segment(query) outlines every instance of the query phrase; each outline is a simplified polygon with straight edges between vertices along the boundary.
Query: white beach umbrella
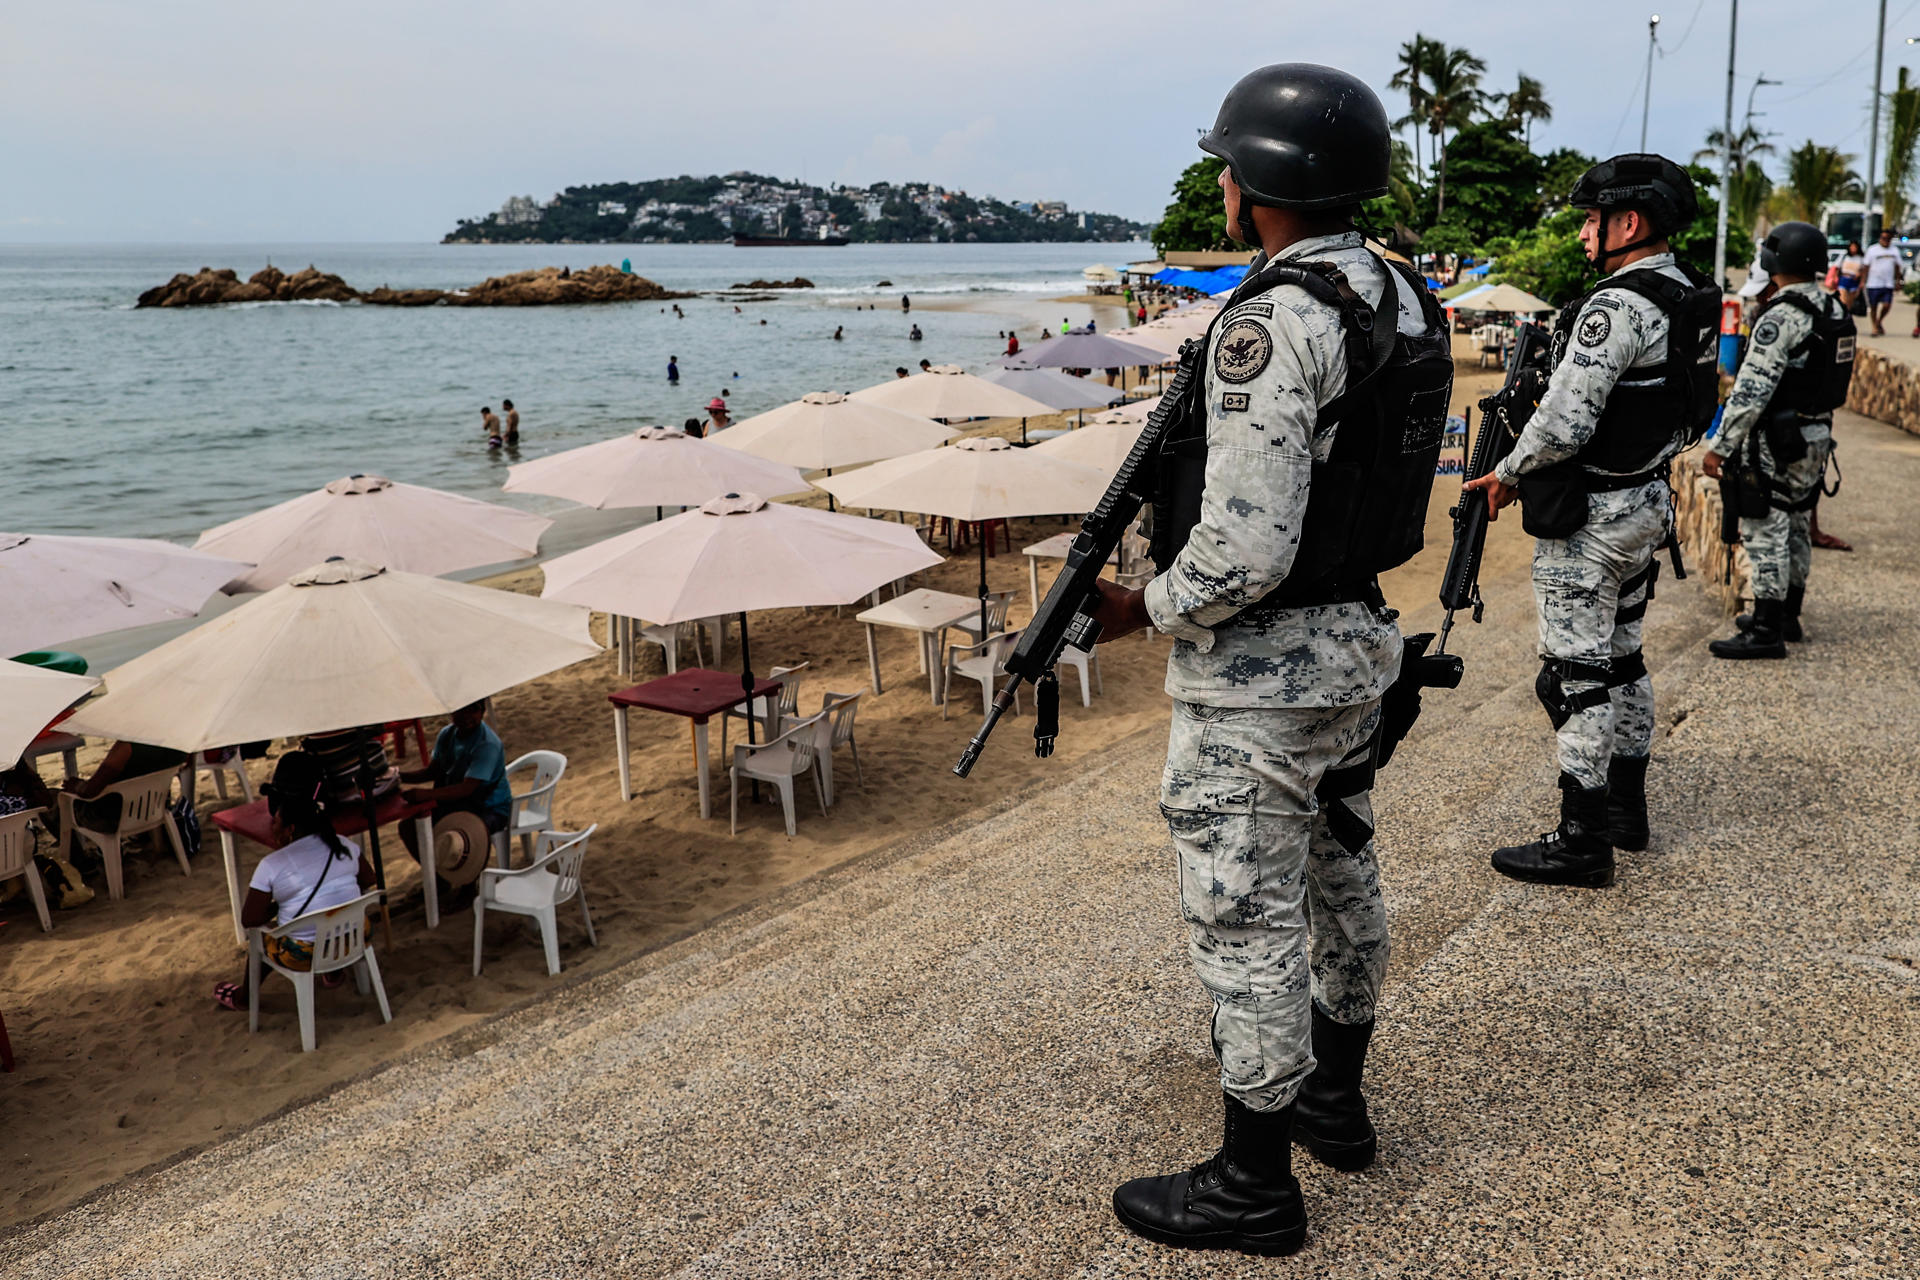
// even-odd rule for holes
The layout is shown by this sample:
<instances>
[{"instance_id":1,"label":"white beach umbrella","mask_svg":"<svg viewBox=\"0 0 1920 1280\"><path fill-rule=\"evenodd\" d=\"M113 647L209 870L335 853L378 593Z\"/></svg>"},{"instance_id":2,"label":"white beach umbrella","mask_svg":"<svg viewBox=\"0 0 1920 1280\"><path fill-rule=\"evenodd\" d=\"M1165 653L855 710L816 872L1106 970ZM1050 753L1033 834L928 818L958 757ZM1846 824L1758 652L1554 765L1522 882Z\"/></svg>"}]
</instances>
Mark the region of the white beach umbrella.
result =
<instances>
[{"instance_id":1,"label":"white beach umbrella","mask_svg":"<svg viewBox=\"0 0 1920 1280\"><path fill-rule=\"evenodd\" d=\"M935 365L922 374L891 380L854 393L853 399L924 417L946 420L986 417L1023 418L1048 415L1056 411L1043 402L967 373L958 365Z\"/></svg>"},{"instance_id":2,"label":"white beach umbrella","mask_svg":"<svg viewBox=\"0 0 1920 1280\"><path fill-rule=\"evenodd\" d=\"M715 445L805 470L827 470L890 458L935 447L958 433L957 429L918 416L853 398L838 392L816 392L783 406L746 419L714 437Z\"/></svg>"},{"instance_id":3,"label":"white beach umbrella","mask_svg":"<svg viewBox=\"0 0 1920 1280\"><path fill-rule=\"evenodd\" d=\"M1117 471L1134 446L1145 426L1143 420L1092 424L1035 445L1034 451L1056 459L1095 467L1109 478Z\"/></svg>"},{"instance_id":4,"label":"white beach umbrella","mask_svg":"<svg viewBox=\"0 0 1920 1280\"><path fill-rule=\"evenodd\" d=\"M1108 425L1118 423L1143 424L1161 401L1162 396L1156 395L1121 405L1097 415L1089 425Z\"/></svg>"},{"instance_id":5,"label":"white beach umbrella","mask_svg":"<svg viewBox=\"0 0 1920 1280\"><path fill-rule=\"evenodd\" d=\"M810 486L795 468L667 428L647 427L595 444L579 447L511 467L503 491L554 495L594 508L693 506L728 492L750 491L777 495L805 492Z\"/></svg>"},{"instance_id":6,"label":"white beach umbrella","mask_svg":"<svg viewBox=\"0 0 1920 1280\"><path fill-rule=\"evenodd\" d=\"M1024 348L1020 358L1035 367L1074 368L1123 368L1131 366L1160 364L1166 356L1157 349L1105 334L1070 333Z\"/></svg>"},{"instance_id":7,"label":"white beach umbrella","mask_svg":"<svg viewBox=\"0 0 1920 1280\"><path fill-rule=\"evenodd\" d=\"M35 736L57 716L99 684L98 678L75 675L12 661L0 661L0 768L12 768Z\"/></svg>"},{"instance_id":8,"label":"white beach umbrella","mask_svg":"<svg viewBox=\"0 0 1920 1280\"><path fill-rule=\"evenodd\" d=\"M0 657L49 644L150 623L195 616L219 587L251 567L246 563L203 553L158 540L0 533L0 646Z\"/></svg>"},{"instance_id":9,"label":"white beach umbrella","mask_svg":"<svg viewBox=\"0 0 1920 1280\"><path fill-rule=\"evenodd\" d=\"M819 486L852 505L928 513L969 521L1089 511L1104 494L1110 477L1093 467L1049 457L1033 449L1017 449L1004 439L966 438L951 446L882 462L855 472L819 482ZM980 591L984 628L986 612L986 541L983 530L980 555Z\"/></svg>"},{"instance_id":10,"label":"white beach umbrella","mask_svg":"<svg viewBox=\"0 0 1920 1280\"><path fill-rule=\"evenodd\" d=\"M588 633L588 610L496 589L385 569L365 562L340 560L317 566L105 674L107 691L68 722L79 731L192 751L442 714L602 652Z\"/></svg>"},{"instance_id":11,"label":"white beach umbrella","mask_svg":"<svg viewBox=\"0 0 1920 1280\"><path fill-rule=\"evenodd\" d=\"M382 476L357 474L334 481L319 489L203 532L195 549L253 562L255 567L228 585L228 591L264 591L284 583L292 574L335 556L382 564L391 569L433 576L530 557L552 521L541 516L421 486L394 482Z\"/></svg>"},{"instance_id":12,"label":"white beach umbrella","mask_svg":"<svg viewBox=\"0 0 1920 1280\"><path fill-rule=\"evenodd\" d=\"M1053 369L1041 368L1026 364L1024 354L1001 360L998 365L980 376L999 385L1008 387L1053 406L1058 412L1108 406L1124 396L1123 391ZM1021 421L1023 443L1027 438L1027 420L1023 417Z\"/></svg>"}]
</instances>

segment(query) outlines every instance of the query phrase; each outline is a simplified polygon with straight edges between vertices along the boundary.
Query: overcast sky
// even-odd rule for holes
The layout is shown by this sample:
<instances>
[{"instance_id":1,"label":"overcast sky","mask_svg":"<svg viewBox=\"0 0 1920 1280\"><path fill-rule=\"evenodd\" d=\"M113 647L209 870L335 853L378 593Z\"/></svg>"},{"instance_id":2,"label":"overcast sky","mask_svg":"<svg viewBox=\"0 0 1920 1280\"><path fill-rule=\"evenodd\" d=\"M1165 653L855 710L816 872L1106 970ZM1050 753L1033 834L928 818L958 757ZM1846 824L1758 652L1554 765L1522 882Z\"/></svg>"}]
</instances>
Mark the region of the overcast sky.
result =
<instances>
[{"instance_id":1,"label":"overcast sky","mask_svg":"<svg viewBox=\"0 0 1920 1280\"><path fill-rule=\"evenodd\" d=\"M1520 70L1543 81L1556 118L1535 130L1536 149L1568 145L1596 155L1638 148L1648 11L1618 3L1445 0L1195 6L1139 0L976 0L955 4L820 0L813 4L599 0L339 1L294 5L188 0L25 0L0 7L0 241L426 241L522 192L544 199L565 185L747 169L819 183L923 180L1007 199L1050 198L1152 221L1231 82L1260 63L1325 61L1361 75L1401 114L1405 99L1386 90L1399 44L1416 32L1469 48L1488 62L1487 85L1505 89ZM1755 107L1787 147L1811 137L1865 157L1876 0L1747 0L1741 5L1736 118L1757 73L1788 83L1759 89ZM1674 0L1660 25L1648 146L1684 160L1722 118L1730 0ZM1920 60L1920 0L1891 0L1885 76Z\"/></svg>"}]
</instances>

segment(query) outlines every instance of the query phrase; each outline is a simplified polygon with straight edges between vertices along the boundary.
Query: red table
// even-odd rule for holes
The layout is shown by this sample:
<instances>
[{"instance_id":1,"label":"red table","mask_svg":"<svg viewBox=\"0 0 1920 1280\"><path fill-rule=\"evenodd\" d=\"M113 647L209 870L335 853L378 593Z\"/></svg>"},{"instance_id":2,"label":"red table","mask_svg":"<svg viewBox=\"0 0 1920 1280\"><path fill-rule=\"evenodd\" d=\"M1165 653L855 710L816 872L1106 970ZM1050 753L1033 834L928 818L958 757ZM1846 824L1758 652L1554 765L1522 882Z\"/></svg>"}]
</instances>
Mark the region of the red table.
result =
<instances>
[{"instance_id":1,"label":"red table","mask_svg":"<svg viewBox=\"0 0 1920 1280\"><path fill-rule=\"evenodd\" d=\"M687 717L693 723L701 818L711 817L708 765L708 718L747 700L740 674L692 667L673 674L607 695L614 708L616 742L623 801L631 801L628 743L627 710L637 707ZM782 685L775 679L760 679L750 696L778 698Z\"/></svg>"},{"instance_id":2,"label":"red table","mask_svg":"<svg viewBox=\"0 0 1920 1280\"><path fill-rule=\"evenodd\" d=\"M227 885L237 941L246 944L246 930L241 924L242 891L234 835L242 835L259 844L271 847L271 821L266 798L252 803L212 814L211 820L219 830ZM431 815L435 806L431 802L409 803L395 789L377 803L375 817L379 826L415 821L421 861L428 927L435 928L439 923ZM365 808L357 805L334 821L334 831L341 836L353 836L367 831Z\"/></svg>"}]
</instances>

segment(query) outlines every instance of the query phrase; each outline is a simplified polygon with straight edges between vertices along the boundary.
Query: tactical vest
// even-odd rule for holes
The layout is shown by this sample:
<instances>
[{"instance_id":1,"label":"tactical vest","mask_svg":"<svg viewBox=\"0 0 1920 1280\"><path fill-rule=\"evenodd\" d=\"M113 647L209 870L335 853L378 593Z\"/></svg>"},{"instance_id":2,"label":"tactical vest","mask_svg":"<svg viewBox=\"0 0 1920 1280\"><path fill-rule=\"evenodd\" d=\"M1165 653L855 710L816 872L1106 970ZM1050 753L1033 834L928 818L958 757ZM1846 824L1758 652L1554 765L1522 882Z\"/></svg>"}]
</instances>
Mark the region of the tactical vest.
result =
<instances>
[{"instance_id":1,"label":"tactical vest","mask_svg":"<svg viewBox=\"0 0 1920 1280\"><path fill-rule=\"evenodd\" d=\"M1805 366L1785 368L1768 408L1789 408L1806 417L1823 417L1846 403L1853 368L1857 328L1851 315L1830 295L1820 304L1800 293L1780 293L1763 306L1755 318L1756 327L1766 312L1781 304L1791 305L1812 317L1812 332L1789 355L1806 354Z\"/></svg>"},{"instance_id":2,"label":"tactical vest","mask_svg":"<svg viewBox=\"0 0 1920 1280\"><path fill-rule=\"evenodd\" d=\"M1718 409L1718 334L1721 291L1700 272L1683 265L1684 282L1650 268L1610 277L1562 309L1556 322L1552 356L1556 368L1566 359L1577 317L1593 296L1603 290L1623 289L1651 301L1667 320L1667 361L1658 376L1646 377L1647 370L1625 369L1609 395L1593 435L1572 461L1580 466L1617 474L1642 472L1654 466L1664 453L1689 446L1703 436Z\"/></svg>"},{"instance_id":3,"label":"tactical vest","mask_svg":"<svg viewBox=\"0 0 1920 1280\"><path fill-rule=\"evenodd\" d=\"M1270 263L1242 285L1189 357L1200 363L1209 358L1213 328L1239 303L1291 283L1340 312L1348 370L1347 387L1319 411L1315 430L1338 425L1327 458L1311 463L1308 503L1297 550L1286 579L1240 615L1340 601L1378 599L1377 574L1406 562L1422 548L1427 507L1444 432L1453 376L1450 340L1444 318L1423 281L1385 262L1387 284L1378 316L1333 263ZM1152 558L1160 572L1167 571L1200 521L1205 478L1209 408L1204 365L1191 370L1161 450L1154 497ZM1428 328L1414 338L1398 333L1398 291L1414 289Z\"/></svg>"}]
</instances>

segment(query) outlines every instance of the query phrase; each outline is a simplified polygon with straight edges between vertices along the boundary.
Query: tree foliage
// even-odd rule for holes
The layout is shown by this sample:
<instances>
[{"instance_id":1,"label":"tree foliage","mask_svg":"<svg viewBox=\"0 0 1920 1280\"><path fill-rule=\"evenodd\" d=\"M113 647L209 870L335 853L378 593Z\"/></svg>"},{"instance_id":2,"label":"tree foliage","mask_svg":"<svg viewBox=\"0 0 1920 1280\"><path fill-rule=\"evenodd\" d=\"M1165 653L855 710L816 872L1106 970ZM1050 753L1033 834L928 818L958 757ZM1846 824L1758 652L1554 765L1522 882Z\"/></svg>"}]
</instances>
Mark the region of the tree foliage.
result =
<instances>
[{"instance_id":1,"label":"tree foliage","mask_svg":"<svg viewBox=\"0 0 1920 1280\"><path fill-rule=\"evenodd\" d=\"M1788 154L1786 181L1776 188L1769 203L1769 211L1776 221L1797 220L1819 224L1822 205L1845 198L1850 187L1857 187L1861 179L1851 168L1855 157L1841 152L1836 148L1819 144L1811 139Z\"/></svg>"},{"instance_id":2,"label":"tree foliage","mask_svg":"<svg viewBox=\"0 0 1920 1280\"><path fill-rule=\"evenodd\" d=\"M1886 165L1882 187L1885 226L1900 227L1905 221L1909 210L1908 189L1914 174L1917 153L1920 149L1920 86L1910 84L1908 68L1899 69L1896 88L1886 95Z\"/></svg>"},{"instance_id":3,"label":"tree foliage","mask_svg":"<svg viewBox=\"0 0 1920 1280\"><path fill-rule=\"evenodd\" d=\"M1223 198L1218 183L1226 162L1210 155L1189 165L1175 182L1173 196L1152 236L1155 252L1212 250L1233 248L1227 233Z\"/></svg>"},{"instance_id":4,"label":"tree foliage","mask_svg":"<svg viewBox=\"0 0 1920 1280\"><path fill-rule=\"evenodd\" d=\"M1545 163L1524 146L1505 121L1487 120L1461 128L1447 151L1449 199L1443 221L1459 226L1479 245L1496 236L1511 235L1536 220Z\"/></svg>"}]
</instances>

